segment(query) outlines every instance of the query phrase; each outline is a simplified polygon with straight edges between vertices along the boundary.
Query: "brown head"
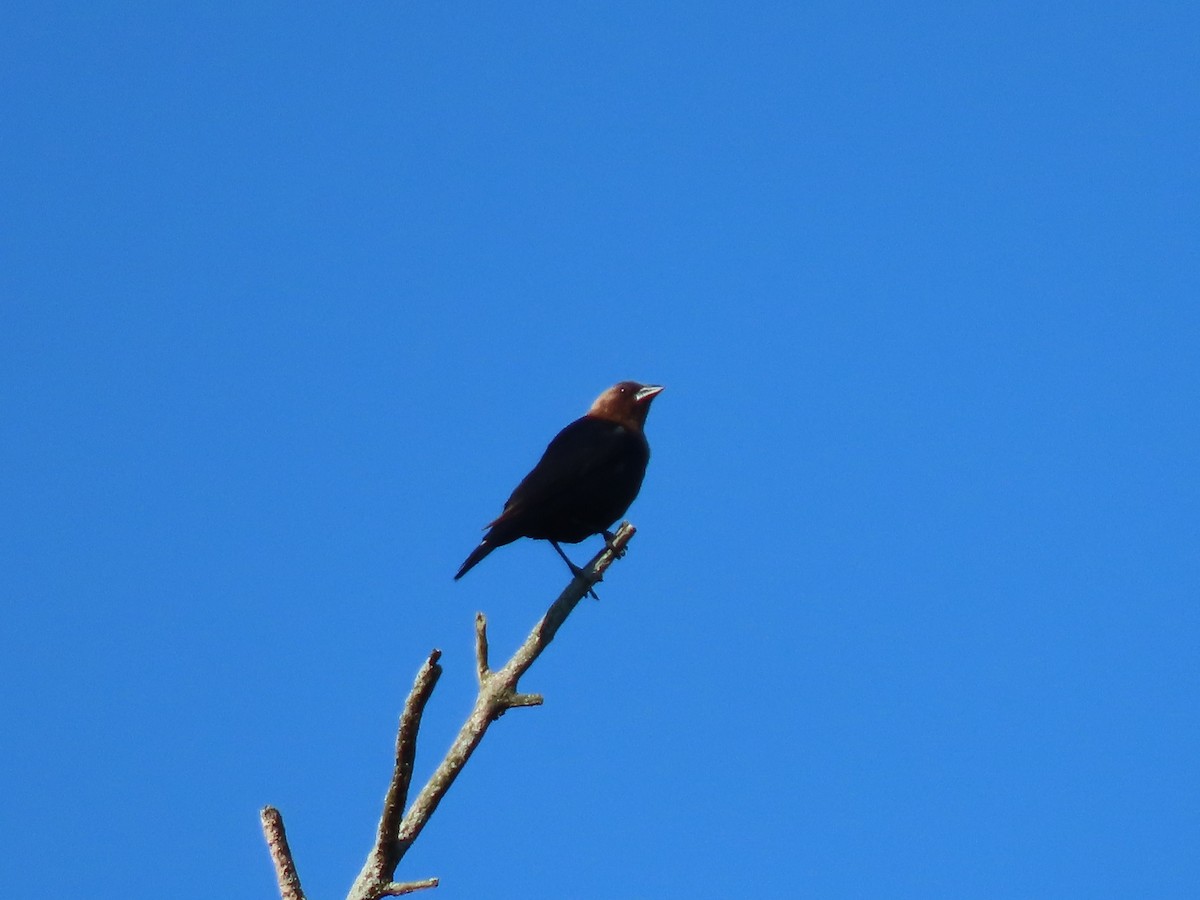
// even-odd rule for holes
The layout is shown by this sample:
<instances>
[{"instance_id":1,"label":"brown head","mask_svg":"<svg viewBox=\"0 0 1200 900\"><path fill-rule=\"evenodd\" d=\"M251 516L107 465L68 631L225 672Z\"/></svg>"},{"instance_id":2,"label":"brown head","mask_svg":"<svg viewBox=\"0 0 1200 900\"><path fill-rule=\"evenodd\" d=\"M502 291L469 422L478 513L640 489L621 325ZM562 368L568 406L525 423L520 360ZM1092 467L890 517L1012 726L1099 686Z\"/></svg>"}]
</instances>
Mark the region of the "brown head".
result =
<instances>
[{"instance_id":1,"label":"brown head","mask_svg":"<svg viewBox=\"0 0 1200 900\"><path fill-rule=\"evenodd\" d=\"M617 423L639 431L643 429L652 399L663 390L663 386L643 384L631 381L626 381L614 385L599 396L588 411L587 416Z\"/></svg>"}]
</instances>

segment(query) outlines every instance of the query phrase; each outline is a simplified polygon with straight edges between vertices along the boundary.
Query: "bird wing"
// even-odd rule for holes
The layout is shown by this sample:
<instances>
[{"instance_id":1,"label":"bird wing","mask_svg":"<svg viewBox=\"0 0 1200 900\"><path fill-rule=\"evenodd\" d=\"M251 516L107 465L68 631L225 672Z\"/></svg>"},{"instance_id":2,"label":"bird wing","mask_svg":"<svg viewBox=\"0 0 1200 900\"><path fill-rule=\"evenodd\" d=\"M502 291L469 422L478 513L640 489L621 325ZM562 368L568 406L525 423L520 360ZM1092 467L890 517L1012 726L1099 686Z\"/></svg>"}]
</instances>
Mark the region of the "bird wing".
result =
<instances>
[{"instance_id":1,"label":"bird wing","mask_svg":"<svg viewBox=\"0 0 1200 900\"><path fill-rule=\"evenodd\" d=\"M510 522L535 509L541 514L571 502L575 493L594 478L600 476L627 458L632 442L644 443L644 438L615 423L590 417L584 417L571 423L552 440L537 464L511 494L501 514L489 527Z\"/></svg>"}]
</instances>

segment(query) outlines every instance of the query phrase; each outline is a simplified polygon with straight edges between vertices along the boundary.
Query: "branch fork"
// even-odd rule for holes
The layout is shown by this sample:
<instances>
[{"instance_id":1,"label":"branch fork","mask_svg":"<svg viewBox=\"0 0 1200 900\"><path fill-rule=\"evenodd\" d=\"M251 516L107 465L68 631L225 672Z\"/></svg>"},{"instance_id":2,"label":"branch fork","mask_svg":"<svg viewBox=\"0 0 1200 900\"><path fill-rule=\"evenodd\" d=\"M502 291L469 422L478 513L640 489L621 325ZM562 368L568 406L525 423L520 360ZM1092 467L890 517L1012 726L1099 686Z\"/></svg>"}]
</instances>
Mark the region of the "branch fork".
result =
<instances>
[{"instance_id":1,"label":"branch fork","mask_svg":"<svg viewBox=\"0 0 1200 900\"><path fill-rule=\"evenodd\" d=\"M424 710L442 672L439 650L433 649L419 671L404 706L397 733L394 772L385 797L375 842L346 900L377 900L384 897L399 896L438 886L438 878L403 883L391 880L400 861L418 836L491 725L509 709L543 705L543 696L518 692L518 681L553 640L562 624L615 560L621 558L637 529L624 522L613 535L606 535L606 546L577 573L508 662L496 671L490 669L486 618L481 611L475 618L475 654L479 692L472 710L445 757L405 813L416 755L416 740ZM275 869L282 900L306 900L283 829L282 815L270 805L261 812L264 833Z\"/></svg>"}]
</instances>

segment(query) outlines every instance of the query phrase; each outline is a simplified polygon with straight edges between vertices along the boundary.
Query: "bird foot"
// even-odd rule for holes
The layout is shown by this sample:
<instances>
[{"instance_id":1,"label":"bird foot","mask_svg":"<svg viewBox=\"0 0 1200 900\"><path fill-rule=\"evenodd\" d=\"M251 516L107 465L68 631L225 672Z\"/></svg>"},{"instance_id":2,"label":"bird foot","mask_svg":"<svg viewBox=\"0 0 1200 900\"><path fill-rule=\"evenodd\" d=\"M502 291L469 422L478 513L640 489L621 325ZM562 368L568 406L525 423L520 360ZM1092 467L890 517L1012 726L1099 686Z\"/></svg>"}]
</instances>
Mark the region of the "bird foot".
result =
<instances>
[{"instance_id":1,"label":"bird foot","mask_svg":"<svg viewBox=\"0 0 1200 900\"><path fill-rule=\"evenodd\" d=\"M574 565L568 561L568 565L576 578L583 577L586 573L584 569ZM600 599L592 587L589 587L586 595L597 601Z\"/></svg>"},{"instance_id":2,"label":"bird foot","mask_svg":"<svg viewBox=\"0 0 1200 900\"><path fill-rule=\"evenodd\" d=\"M615 548L614 544L616 540L616 534L607 530L602 532L605 538L606 548L613 551L617 560L621 558L627 553L627 548L623 547L619 549Z\"/></svg>"},{"instance_id":3,"label":"bird foot","mask_svg":"<svg viewBox=\"0 0 1200 900\"><path fill-rule=\"evenodd\" d=\"M575 565L567 556L556 541L550 541L551 544L566 564L574 577L578 578L585 575L585 570ZM593 588L589 586L587 593L591 598L598 601L599 599Z\"/></svg>"}]
</instances>

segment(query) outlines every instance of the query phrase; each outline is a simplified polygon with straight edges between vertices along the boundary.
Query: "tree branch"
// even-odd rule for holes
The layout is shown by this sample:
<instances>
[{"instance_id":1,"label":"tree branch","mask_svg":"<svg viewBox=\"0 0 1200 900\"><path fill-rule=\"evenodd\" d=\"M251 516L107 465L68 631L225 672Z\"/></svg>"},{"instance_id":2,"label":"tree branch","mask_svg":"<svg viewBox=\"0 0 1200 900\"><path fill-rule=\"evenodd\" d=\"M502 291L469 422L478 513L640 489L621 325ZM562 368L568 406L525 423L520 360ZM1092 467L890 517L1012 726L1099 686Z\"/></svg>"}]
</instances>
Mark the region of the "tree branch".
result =
<instances>
[{"instance_id":1,"label":"tree branch","mask_svg":"<svg viewBox=\"0 0 1200 900\"><path fill-rule=\"evenodd\" d=\"M480 688L475 705L443 761L414 801L401 824L397 840L397 862L416 839L493 722L512 707L540 705L543 697L516 693L517 682L550 643L573 609L602 578L608 567L623 554L636 529L630 523L623 523L614 536L557 598L512 658L498 671L490 672L487 667L486 620L482 613L477 614L476 623L477 666L480 677Z\"/></svg>"},{"instance_id":2,"label":"tree branch","mask_svg":"<svg viewBox=\"0 0 1200 900\"><path fill-rule=\"evenodd\" d=\"M522 694L517 691L518 681L547 647L574 608L600 582L609 566L622 555L637 529L624 522L603 548L570 582L508 662L495 673L489 668L486 618L481 612L476 615L476 667L480 688L473 708L443 760L402 816L412 778L418 730L427 703L442 672L439 650L433 650L417 675L402 712L397 735L395 762L374 844L346 900L369 900L402 895L437 886L438 878L405 883L392 882L397 866L427 823L492 723L510 708L541 705L544 699L538 694ZM263 825L278 877L282 900L305 900L283 831L282 817L272 806L262 810Z\"/></svg>"},{"instance_id":3,"label":"tree branch","mask_svg":"<svg viewBox=\"0 0 1200 900\"><path fill-rule=\"evenodd\" d=\"M384 897L404 895L428 888L438 887L439 880L435 877L414 882L402 883L391 882L379 888L372 896L377 897Z\"/></svg>"},{"instance_id":4,"label":"tree branch","mask_svg":"<svg viewBox=\"0 0 1200 900\"><path fill-rule=\"evenodd\" d=\"M438 661L442 651L434 649L418 673L404 707L398 728L393 776L386 794L375 843L350 895L351 898L376 898L390 895L382 892L382 886L389 884L400 858L395 855L396 840L406 802L415 760L417 735L425 707L443 670ZM436 886L436 878L433 884L423 884L424 887ZM392 891L391 895L411 891Z\"/></svg>"},{"instance_id":5,"label":"tree branch","mask_svg":"<svg viewBox=\"0 0 1200 900\"><path fill-rule=\"evenodd\" d=\"M271 858L275 868L279 888L282 900L306 900L287 840L281 813L272 806L265 806L259 814Z\"/></svg>"}]
</instances>

